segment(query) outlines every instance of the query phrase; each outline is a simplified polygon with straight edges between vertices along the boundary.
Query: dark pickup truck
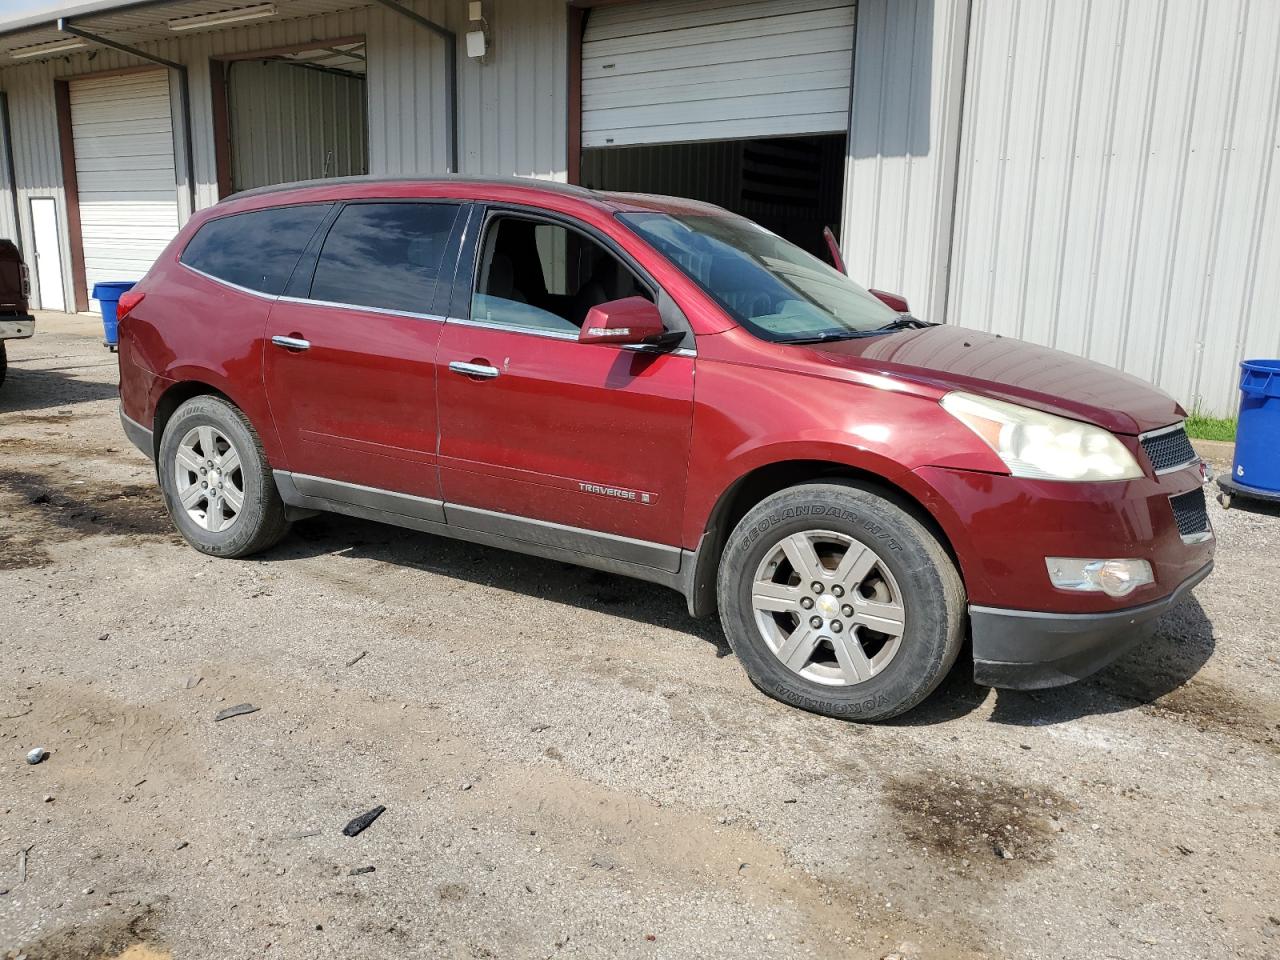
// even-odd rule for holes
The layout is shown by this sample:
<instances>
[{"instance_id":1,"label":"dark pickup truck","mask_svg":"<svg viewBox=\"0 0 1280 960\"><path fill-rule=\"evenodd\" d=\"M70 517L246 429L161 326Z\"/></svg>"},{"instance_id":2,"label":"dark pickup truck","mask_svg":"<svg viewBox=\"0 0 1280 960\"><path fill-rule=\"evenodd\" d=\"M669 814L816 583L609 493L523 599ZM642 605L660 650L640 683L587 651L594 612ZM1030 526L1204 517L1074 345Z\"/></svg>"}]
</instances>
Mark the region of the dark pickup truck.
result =
<instances>
[{"instance_id":1,"label":"dark pickup truck","mask_svg":"<svg viewBox=\"0 0 1280 960\"><path fill-rule=\"evenodd\" d=\"M4 381L7 370L6 340L28 338L34 334L35 319L29 311L28 304L30 285L28 270L15 244L9 240L0 239L0 385Z\"/></svg>"}]
</instances>

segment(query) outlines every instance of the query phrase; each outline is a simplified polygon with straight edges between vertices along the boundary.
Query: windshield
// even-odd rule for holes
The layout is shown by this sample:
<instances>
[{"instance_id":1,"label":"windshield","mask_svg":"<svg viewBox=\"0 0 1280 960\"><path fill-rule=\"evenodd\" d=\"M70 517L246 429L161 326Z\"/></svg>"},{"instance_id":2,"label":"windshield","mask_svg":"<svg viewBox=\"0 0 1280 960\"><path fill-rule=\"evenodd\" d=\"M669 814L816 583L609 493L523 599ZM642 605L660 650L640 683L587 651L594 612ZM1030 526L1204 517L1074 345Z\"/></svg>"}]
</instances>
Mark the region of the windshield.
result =
<instances>
[{"instance_id":1,"label":"windshield","mask_svg":"<svg viewBox=\"0 0 1280 960\"><path fill-rule=\"evenodd\" d=\"M837 339L875 332L898 319L898 314L837 270L762 227L744 218L715 215L678 215L654 212L619 214L619 218L676 265L745 328L764 340L786 342Z\"/></svg>"}]
</instances>

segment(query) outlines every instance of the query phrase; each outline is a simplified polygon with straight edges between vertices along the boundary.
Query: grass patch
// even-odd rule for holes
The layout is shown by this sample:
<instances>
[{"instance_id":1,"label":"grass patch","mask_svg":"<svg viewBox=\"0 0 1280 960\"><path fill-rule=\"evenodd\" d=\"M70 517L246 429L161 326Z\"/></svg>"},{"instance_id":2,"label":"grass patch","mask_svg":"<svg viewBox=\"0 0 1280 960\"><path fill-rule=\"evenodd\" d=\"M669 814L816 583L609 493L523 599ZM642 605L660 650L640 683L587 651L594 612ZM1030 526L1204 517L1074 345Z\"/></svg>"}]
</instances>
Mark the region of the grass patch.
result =
<instances>
[{"instance_id":1,"label":"grass patch","mask_svg":"<svg viewBox=\"0 0 1280 960\"><path fill-rule=\"evenodd\" d=\"M1189 436L1198 439L1233 442L1236 440L1237 417L1221 418L1208 416L1193 412L1186 420L1186 429Z\"/></svg>"}]
</instances>

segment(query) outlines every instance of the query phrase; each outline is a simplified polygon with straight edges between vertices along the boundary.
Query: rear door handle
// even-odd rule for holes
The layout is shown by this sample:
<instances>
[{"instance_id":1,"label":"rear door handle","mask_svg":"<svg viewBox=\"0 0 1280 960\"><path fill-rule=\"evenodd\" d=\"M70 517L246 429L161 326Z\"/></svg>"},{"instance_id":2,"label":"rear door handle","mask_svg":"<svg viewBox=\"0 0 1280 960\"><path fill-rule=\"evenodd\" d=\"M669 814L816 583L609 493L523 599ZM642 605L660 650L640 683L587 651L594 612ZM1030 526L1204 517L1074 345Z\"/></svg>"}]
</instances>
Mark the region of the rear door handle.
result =
<instances>
[{"instance_id":1,"label":"rear door handle","mask_svg":"<svg viewBox=\"0 0 1280 960\"><path fill-rule=\"evenodd\" d=\"M450 371L466 376L483 379L492 379L498 377L500 372L496 367L483 364L455 361L449 363Z\"/></svg>"},{"instance_id":2,"label":"rear door handle","mask_svg":"<svg viewBox=\"0 0 1280 960\"><path fill-rule=\"evenodd\" d=\"M311 345L309 341L305 339L289 336L272 336L271 341L274 345L291 350L302 351L309 349Z\"/></svg>"}]
</instances>

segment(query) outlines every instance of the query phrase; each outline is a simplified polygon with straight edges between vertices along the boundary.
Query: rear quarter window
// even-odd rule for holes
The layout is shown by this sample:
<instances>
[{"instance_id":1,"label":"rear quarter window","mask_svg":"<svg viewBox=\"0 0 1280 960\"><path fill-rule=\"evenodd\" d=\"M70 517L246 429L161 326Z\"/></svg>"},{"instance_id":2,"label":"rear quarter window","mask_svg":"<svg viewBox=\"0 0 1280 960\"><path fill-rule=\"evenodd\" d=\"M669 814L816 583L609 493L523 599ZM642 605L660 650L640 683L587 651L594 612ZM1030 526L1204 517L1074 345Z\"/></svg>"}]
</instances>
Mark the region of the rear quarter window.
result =
<instances>
[{"instance_id":1,"label":"rear quarter window","mask_svg":"<svg viewBox=\"0 0 1280 960\"><path fill-rule=\"evenodd\" d=\"M211 277L272 296L281 294L304 249L330 210L333 204L308 204L260 210L218 218L203 225L181 253L180 262Z\"/></svg>"}]
</instances>

